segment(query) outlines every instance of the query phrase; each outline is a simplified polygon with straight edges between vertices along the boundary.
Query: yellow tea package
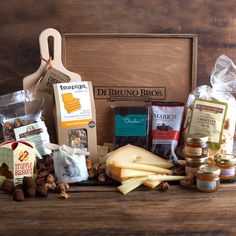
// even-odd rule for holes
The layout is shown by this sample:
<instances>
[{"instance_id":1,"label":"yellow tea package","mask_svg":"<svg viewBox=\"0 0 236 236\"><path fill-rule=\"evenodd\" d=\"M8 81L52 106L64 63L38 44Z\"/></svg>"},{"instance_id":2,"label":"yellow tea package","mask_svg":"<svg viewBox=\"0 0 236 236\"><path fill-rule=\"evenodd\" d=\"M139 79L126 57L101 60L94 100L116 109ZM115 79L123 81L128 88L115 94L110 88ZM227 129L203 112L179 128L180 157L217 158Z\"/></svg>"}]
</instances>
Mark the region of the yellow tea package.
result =
<instances>
[{"instance_id":1,"label":"yellow tea package","mask_svg":"<svg viewBox=\"0 0 236 236\"><path fill-rule=\"evenodd\" d=\"M97 147L96 124L95 107L94 102L93 91L91 82L84 81L82 82L60 83L53 85L54 89L55 99L56 105L57 135L59 146L64 144L74 148L78 148L85 151L89 151L90 155L90 158L94 160L97 159Z\"/></svg>"},{"instance_id":2,"label":"yellow tea package","mask_svg":"<svg viewBox=\"0 0 236 236\"><path fill-rule=\"evenodd\" d=\"M230 92L234 91L236 87L236 67L230 58L223 55L218 58L213 69L210 80L213 87L211 87L204 85L197 88L190 94L187 102L186 115L184 126L184 134L186 138L189 135L197 134L205 136L208 136L209 155L214 155L218 153L232 153L233 149L233 140L235 128L235 122L236 102L234 97Z\"/></svg>"},{"instance_id":3,"label":"yellow tea package","mask_svg":"<svg viewBox=\"0 0 236 236\"><path fill-rule=\"evenodd\" d=\"M1 144L0 145L0 186L5 178L10 179L14 182L14 185L21 184L24 176L31 177L33 177L35 173L35 165L36 161L35 148L33 143L20 141L8 141L10 142L5 142Z\"/></svg>"}]
</instances>

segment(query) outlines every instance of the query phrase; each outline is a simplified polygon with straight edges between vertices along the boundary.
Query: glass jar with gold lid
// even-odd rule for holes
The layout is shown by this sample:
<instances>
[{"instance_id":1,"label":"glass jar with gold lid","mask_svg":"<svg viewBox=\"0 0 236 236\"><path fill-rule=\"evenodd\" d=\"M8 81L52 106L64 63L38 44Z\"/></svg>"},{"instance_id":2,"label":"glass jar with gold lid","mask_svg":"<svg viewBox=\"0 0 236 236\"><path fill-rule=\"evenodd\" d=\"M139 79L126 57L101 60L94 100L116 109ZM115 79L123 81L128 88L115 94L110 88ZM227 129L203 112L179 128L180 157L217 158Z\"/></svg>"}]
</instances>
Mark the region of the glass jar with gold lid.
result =
<instances>
[{"instance_id":1,"label":"glass jar with gold lid","mask_svg":"<svg viewBox=\"0 0 236 236\"><path fill-rule=\"evenodd\" d=\"M185 168L185 172L187 176L190 175L192 175L194 177L198 176L197 175L198 168L202 165L207 164L208 157L196 158L185 157L186 163Z\"/></svg>"},{"instance_id":2,"label":"glass jar with gold lid","mask_svg":"<svg viewBox=\"0 0 236 236\"><path fill-rule=\"evenodd\" d=\"M220 168L217 166L210 164L207 164L200 166L197 172L197 186L196 186L199 191L206 192L213 192L217 191L220 185L220 181L219 177L220 173Z\"/></svg>"},{"instance_id":3,"label":"glass jar with gold lid","mask_svg":"<svg viewBox=\"0 0 236 236\"><path fill-rule=\"evenodd\" d=\"M216 155L214 159L215 160L215 164L221 169L220 178L221 181L224 182L234 182L235 180L236 160L236 156L231 154L218 154L220 155Z\"/></svg>"},{"instance_id":4,"label":"glass jar with gold lid","mask_svg":"<svg viewBox=\"0 0 236 236\"><path fill-rule=\"evenodd\" d=\"M198 134L191 134L193 135L189 135L185 140L184 152L186 157L197 158L206 157L208 153L208 146L207 141L208 143L208 138L207 136L203 136Z\"/></svg>"}]
</instances>

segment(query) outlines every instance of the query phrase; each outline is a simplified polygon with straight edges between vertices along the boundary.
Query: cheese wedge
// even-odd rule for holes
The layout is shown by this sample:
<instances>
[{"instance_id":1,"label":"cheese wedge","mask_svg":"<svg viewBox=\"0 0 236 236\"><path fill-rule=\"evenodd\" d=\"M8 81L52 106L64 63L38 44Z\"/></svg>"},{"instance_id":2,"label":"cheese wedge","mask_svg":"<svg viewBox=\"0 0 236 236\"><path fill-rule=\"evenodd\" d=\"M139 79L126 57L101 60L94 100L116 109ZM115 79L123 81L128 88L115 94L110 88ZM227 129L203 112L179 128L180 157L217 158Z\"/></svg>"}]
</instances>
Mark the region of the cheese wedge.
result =
<instances>
[{"instance_id":1,"label":"cheese wedge","mask_svg":"<svg viewBox=\"0 0 236 236\"><path fill-rule=\"evenodd\" d=\"M119 182L122 182L121 173L121 168L116 167L112 165L110 165L106 167L106 175L110 177L110 178L115 180Z\"/></svg>"},{"instance_id":2,"label":"cheese wedge","mask_svg":"<svg viewBox=\"0 0 236 236\"><path fill-rule=\"evenodd\" d=\"M164 168L153 166L141 164L133 163L126 162L114 161L114 166L116 167L128 169L139 170L145 171L149 171L157 173L170 174L170 175L174 173L172 172L174 171L170 170Z\"/></svg>"},{"instance_id":3,"label":"cheese wedge","mask_svg":"<svg viewBox=\"0 0 236 236\"><path fill-rule=\"evenodd\" d=\"M169 164L169 162L154 154L142 148L132 145L128 144L128 145L122 147L110 153L109 157L107 160L107 166L112 165L114 161L114 160L118 160L121 162L133 162L137 159L142 160L157 160L160 162Z\"/></svg>"},{"instance_id":4,"label":"cheese wedge","mask_svg":"<svg viewBox=\"0 0 236 236\"><path fill-rule=\"evenodd\" d=\"M121 180L125 178L140 177L145 176L143 177L147 177L149 175L155 175L155 172L144 171L140 170L126 169L122 168L120 174L121 172L120 176Z\"/></svg>"}]
</instances>

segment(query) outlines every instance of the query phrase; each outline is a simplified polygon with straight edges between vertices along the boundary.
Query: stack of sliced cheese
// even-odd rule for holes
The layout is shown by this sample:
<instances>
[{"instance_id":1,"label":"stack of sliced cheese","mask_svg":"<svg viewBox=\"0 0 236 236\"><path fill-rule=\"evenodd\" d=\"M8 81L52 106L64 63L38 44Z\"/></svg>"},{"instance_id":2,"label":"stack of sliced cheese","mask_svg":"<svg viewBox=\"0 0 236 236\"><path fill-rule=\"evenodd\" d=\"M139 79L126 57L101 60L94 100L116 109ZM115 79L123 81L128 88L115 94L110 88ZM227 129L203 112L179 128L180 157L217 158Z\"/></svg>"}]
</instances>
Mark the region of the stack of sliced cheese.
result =
<instances>
[{"instance_id":1,"label":"stack of sliced cheese","mask_svg":"<svg viewBox=\"0 0 236 236\"><path fill-rule=\"evenodd\" d=\"M131 145L127 145L109 153L109 155L106 164L107 168L106 173L109 177L122 183L118 188L124 195L143 184L149 187L154 188L164 181L177 181L182 180L186 177L182 176L173 176L173 171L169 169L174 165L169 162L142 148L135 146Z\"/></svg>"}]
</instances>

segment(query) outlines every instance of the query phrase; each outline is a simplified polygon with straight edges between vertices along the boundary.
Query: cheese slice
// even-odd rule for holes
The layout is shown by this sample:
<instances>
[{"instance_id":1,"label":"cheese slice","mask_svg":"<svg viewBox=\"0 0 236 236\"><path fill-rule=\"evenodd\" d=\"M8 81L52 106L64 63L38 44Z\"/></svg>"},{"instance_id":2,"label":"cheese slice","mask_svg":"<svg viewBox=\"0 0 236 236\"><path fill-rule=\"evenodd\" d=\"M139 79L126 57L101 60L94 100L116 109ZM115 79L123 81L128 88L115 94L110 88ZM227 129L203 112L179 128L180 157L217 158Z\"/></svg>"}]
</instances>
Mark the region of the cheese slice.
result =
<instances>
[{"instance_id":1,"label":"cheese slice","mask_svg":"<svg viewBox=\"0 0 236 236\"><path fill-rule=\"evenodd\" d=\"M155 160L143 159L139 157L137 157L135 161L134 159L134 163L141 164L149 165L154 166L165 168L167 168L167 169L172 167L175 166L171 163L159 162L161 161Z\"/></svg>"},{"instance_id":2,"label":"cheese slice","mask_svg":"<svg viewBox=\"0 0 236 236\"><path fill-rule=\"evenodd\" d=\"M148 187L149 187L153 189L158 186L158 185L162 183L162 181L145 181L143 184Z\"/></svg>"},{"instance_id":3,"label":"cheese slice","mask_svg":"<svg viewBox=\"0 0 236 236\"><path fill-rule=\"evenodd\" d=\"M121 171L121 173L120 178L122 179L127 178L138 177L142 177L142 176L146 177L150 175L155 175L155 172L143 171L139 170L127 169L122 168Z\"/></svg>"},{"instance_id":4,"label":"cheese slice","mask_svg":"<svg viewBox=\"0 0 236 236\"><path fill-rule=\"evenodd\" d=\"M145 171L149 171L157 173L166 174L173 174L173 171L171 170L159 167L153 166L142 164L133 163L125 162L115 161L114 164L115 167L123 168L127 169L140 170Z\"/></svg>"},{"instance_id":5,"label":"cheese slice","mask_svg":"<svg viewBox=\"0 0 236 236\"><path fill-rule=\"evenodd\" d=\"M187 177L185 176L178 176L162 175L149 175L147 179L147 181L155 181L153 182L158 181L178 181L183 180Z\"/></svg>"},{"instance_id":6,"label":"cheese slice","mask_svg":"<svg viewBox=\"0 0 236 236\"><path fill-rule=\"evenodd\" d=\"M146 178L147 177L142 178L133 178L129 180L127 180L129 181L119 186L118 189L123 195L126 195L128 193L141 185L142 185L142 184Z\"/></svg>"}]
</instances>

